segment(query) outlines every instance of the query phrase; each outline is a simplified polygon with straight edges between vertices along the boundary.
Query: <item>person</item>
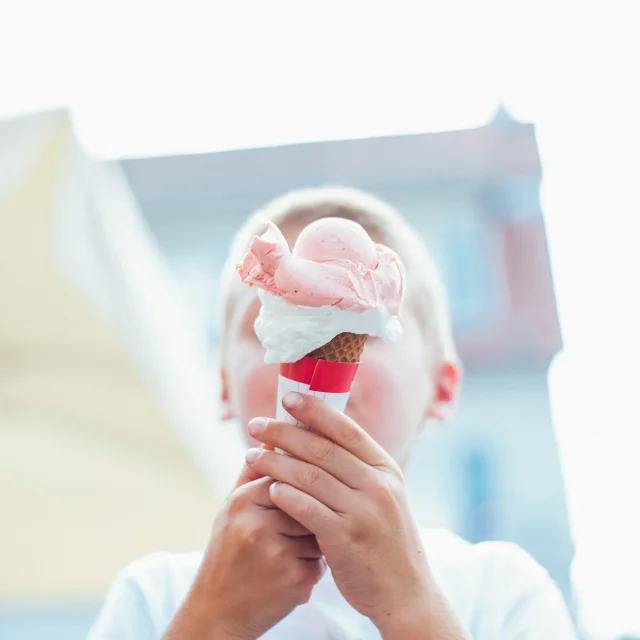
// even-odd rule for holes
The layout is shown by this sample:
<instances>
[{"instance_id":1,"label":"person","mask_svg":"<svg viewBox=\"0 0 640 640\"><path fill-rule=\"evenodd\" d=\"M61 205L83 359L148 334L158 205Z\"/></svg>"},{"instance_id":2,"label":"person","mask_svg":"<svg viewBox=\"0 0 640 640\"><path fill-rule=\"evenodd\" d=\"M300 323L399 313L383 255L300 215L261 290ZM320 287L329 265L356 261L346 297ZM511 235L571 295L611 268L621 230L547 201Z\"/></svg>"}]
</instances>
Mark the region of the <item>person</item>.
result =
<instances>
[{"instance_id":1,"label":"person","mask_svg":"<svg viewBox=\"0 0 640 640\"><path fill-rule=\"evenodd\" d=\"M326 187L287 193L252 215L236 236L223 277L223 317L221 342L222 400L227 418L240 422L250 448L237 484L217 516L205 551L182 554L156 553L135 562L118 575L90 635L91 639L229 640L358 639L410 640L569 640L576 637L563 598L547 572L522 550L511 543L487 542L473 545L444 530L417 530L404 493L402 472L425 425L451 416L461 377L442 282L420 238L394 208L371 195L349 188ZM402 313L404 336L397 344L369 338L355 379L345 416L314 397L291 393L283 398L284 407L312 431L274 420L279 365L264 365L264 350L252 329L260 306L254 289L241 284L235 270L254 235L261 233L269 219L278 225L291 245L308 222L331 215L358 221L376 242L384 243L398 253L406 266L406 295Z\"/></svg>"}]
</instances>

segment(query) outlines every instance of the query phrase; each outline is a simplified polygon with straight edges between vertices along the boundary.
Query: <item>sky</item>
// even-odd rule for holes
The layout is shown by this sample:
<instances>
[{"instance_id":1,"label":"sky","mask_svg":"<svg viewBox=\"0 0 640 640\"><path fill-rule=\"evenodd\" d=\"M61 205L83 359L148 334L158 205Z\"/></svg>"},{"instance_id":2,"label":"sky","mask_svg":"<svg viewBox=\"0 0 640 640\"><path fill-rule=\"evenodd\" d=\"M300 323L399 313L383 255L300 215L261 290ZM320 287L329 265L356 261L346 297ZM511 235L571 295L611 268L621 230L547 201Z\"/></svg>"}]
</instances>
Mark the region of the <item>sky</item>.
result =
<instances>
[{"instance_id":1,"label":"sky","mask_svg":"<svg viewBox=\"0 0 640 640\"><path fill-rule=\"evenodd\" d=\"M69 107L81 142L93 155L110 158L210 151L311 141L455 129L482 125L503 102L515 118L535 123L543 168L542 199L565 351L554 364L550 380L556 431L565 468L571 520L578 553L575 573L586 623L594 632L640 631L640 621L629 598L640 571L640 560L629 532L640 538L640 516L634 511L638 444L637 429L640 419L633 382L637 379L638 348L637 275L640 271L638 248L640 100L637 84L640 41L634 31L633 1L613 0L605 4L562 0L528 3L511 0L426 2L399 0L392 2L329 0L316 3L279 0L208 2L204 0L159 3L144 0L78 1L0 0L0 118L58 106Z\"/></svg>"},{"instance_id":2,"label":"sky","mask_svg":"<svg viewBox=\"0 0 640 640\"><path fill-rule=\"evenodd\" d=\"M560 96L573 83L589 83L589 74L602 72L604 52L625 58L624 46L632 47L631 20L604 19L629 4L619 0L608 3L605 17L596 6L570 1L511 2L507 0L428 2L409 0L386 2L327 0L321 3L269 0L152 2L148 0L114 0L108 3L88 0L0 0L0 117L58 106L70 107L79 135L88 149L99 156L137 156L269 145L293 142L442 130L475 126L490 118L498 102L505 101L516 117L533 120L551 105L562 107ZM606 70L611 83L628 82L624 67Z\"/></svg>"},{"instance_id":3,"label":"sky","mask_svg":"<svg viewBox=\"0 0 640 640\"><path fill-rule=\"evenodd\" d=\"M491 37L477 25L491 22L482 10L456 0L426 11L422 2L385 3L328 1L316 4L276 0L268 2L212 2L189 0L173 3L116 0L108 3L62 0L54 2L2 0L0 12L0 116L58 105L70 105L80 138L93 153L102 156L136 156L257 146L313 140L359 137L475 126L489 118L498 104L498 63ZM468 18L459 19L463 4Z\"/></svg>"}]
</instances>

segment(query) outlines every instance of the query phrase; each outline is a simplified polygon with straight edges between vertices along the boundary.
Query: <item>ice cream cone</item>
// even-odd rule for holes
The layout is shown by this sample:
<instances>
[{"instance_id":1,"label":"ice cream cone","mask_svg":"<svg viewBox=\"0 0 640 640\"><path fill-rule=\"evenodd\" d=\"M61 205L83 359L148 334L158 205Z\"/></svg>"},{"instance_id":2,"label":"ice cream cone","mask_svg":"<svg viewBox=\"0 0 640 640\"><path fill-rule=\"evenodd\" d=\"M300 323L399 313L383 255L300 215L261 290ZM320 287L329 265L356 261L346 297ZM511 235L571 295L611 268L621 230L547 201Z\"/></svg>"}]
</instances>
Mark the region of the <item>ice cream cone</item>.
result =
<instances>
[{"instance_id":1,"label":"ice cream cone","mask_svg":"<svg viewBox=\"0 0 640 640\"><path fill-rule=\"evenodd\" d=\"M367 338L367 334L357 334L345 332L337 335L327 343L316 349L300 360L294 363L281 363L280 370L276 419L304 426L293 418L282 406L282 398L289 390L316 396L340 411L345 410L351 388Z\"/></svg>"},{"instance_id":2,"label":"ice cream cone","mask_svg":"<svg viewBox=\"0 0 640 640\"><path fill-rule=\"evenodd\" d=\"M368 336L365 334L357 334L348 332L344 332L339 334L327 343L307 354L310 357L331 362L352 363L359 363Z\"/></svg>"}]
</instances>

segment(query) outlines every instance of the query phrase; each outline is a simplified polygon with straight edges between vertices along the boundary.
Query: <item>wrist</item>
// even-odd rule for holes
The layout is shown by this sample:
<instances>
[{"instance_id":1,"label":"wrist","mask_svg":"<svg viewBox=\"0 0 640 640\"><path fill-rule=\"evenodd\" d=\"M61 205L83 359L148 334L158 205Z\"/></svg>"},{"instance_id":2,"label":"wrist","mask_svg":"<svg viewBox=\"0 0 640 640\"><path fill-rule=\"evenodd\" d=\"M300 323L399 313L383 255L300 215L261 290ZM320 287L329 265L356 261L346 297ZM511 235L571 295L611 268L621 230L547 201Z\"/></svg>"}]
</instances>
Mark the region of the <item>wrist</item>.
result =
<instances>
[{"instance_id":1,"label":"wrist","mask_svg":"<svg viewBox=\"0 0 640 640\"><path fill-rule=\"evenodd\" d=\"M384 640L398 640L402 639L411 640L416 640L430 637L426 634L428 629L429 621L428 617L425 613L428 603L418 602L410 606L400 607L396 607L392 610L388 611L372 620L378 629L381 635Z\"/></svg>"},{"instance_id":2,"label":"wrist","mask_svg":"<svg viewBox=\"0 0 640 640\"><path fill-rule=\"evenodd\" d=\"M466 640L467 636L446 598L438 589L434 588L431 593L418 597L405 605L386 612L373 621L384 640Z\"/></svg>"},{"instance_id":3,"label":"wrist","mask_svg":"<svg viewBox=\"0 0 640 640\"><path fill-rule=\"evenodd\" d=\"M220 607L221 602L212 601L211 595L205 587L196 579L162 640L225 640L256 640L256 636L250 634L244 629L239 628L228 621Z\"/></svg>"}]
</instances>

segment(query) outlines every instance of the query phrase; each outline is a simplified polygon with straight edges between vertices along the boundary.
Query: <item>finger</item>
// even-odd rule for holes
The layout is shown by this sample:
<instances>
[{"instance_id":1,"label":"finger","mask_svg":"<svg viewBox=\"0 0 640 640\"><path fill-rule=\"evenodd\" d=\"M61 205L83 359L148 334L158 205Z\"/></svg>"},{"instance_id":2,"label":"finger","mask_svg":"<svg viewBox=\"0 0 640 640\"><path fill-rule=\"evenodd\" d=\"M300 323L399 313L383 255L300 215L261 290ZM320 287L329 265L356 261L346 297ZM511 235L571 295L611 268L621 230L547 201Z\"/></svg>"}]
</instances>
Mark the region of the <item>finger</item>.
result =
<instances>
[{"instance_id":1,"label":"finger","mask_svg":"<svg viewBox=\"0 0 640 640\"><path fill-rule=\"evenodd\" d=\"M258 479L262 476L249 466L244 464L235 485L234 490L248 483Z\"/></svg>"},{"instance_id":2,"label":"finger","mask_svg":"<svg viewBox=\"0 0 640 640\"><path fill-rule=\"evenodd\" d=\"M270 529L288 537L294 538L312 535L312 532L305 527L293 518L279 509L274 505L273 509L263 515L268 520ZM268 501L272 502L270 497Z\"/></svg>"},{"instance_id":3,"label":"finger","mask_svg":"<svg viewBox=\"0 0 640 640\"><path fill-rule=\"evenodd\" d=\"M247 461L249 465L257 470L257 472L296 487L312 496L334 511L344 512L352 509L355 497L355 492L322 469L304 461L282 453L257 449L250 449L247 453Z\"/></svg>"},{"instance_id":4,"label":"finger","mask_svg":"<svg viewBox=\"0 0 640 640\"><path fill-rule=\"evenodd\" d=\"M262 509L274 509L276 508L271 499L269 490L270 486L274 481L273 478L267 477L262 474L256 473L258 479L246 483L235 492L243 496L246 504L250 504L258 507Z\"/></svg>"},{"instance_id":5,"label":"finger","mask_svg":"<svg viewBox=\"0 0 640 640\"><path fill-rule=\"evenodd\" d=\"M342 525L342 516L333 511L313 497L288 484L281 482L276 482L271 487L271 496L274 503L279 509L299 522L318 537Z\"/></svg>"},{"instance_id":6,"label":"finger","mask_svg":"<svg viewBox=\"0 0 640 640\"><path fill-rule=\"evenodd\" d=\"M324 556L316 560L307 560L304 562L310 563L314 563L314 568L317 573L316 574L315 583L317 584L324 575L328 567L326 560Z\"/></svg>"},{"instance_id":7,"label":"finger","mask_svg":"<svg viewBox=\"0 0 640 640\"><path fill-rule=\"evenodd\" d=\"M324 557L316 559L303 559L300 561L309 580L316 584L320 581L327 569L327 565Z\"/></svg>"},{"instance_id":8,"label":"finger","mask_svg":"<svg viewBox=\"0 0 640 640\"><path fill-rule=\"evenodd\" d=\"M260 477L259 479L244 485L237 491L243 493L243 501L245 505L248 504L258 507L262 510L269 510L263 516L269 521L271 529L283 535L291 537L307 536L311 534L309 530L288 515L277 508L273 502L270 495L270 487L276 481L272 478L268 477Z\"/></svg>"},{"instance_id":9,"label":"finger","mask_svg":"<svg viewBox=\"0 0 640 640\"><path fill-rule=\"evenodd\" d=\"M319 433L348 451L367 464L373 466L395 468L396 464L383 448L365 431L358 425L344 414L316 397L295 392L288 392L283 399L283 406L291 415L304 424L314 429Z\"/></svg>"},{"instance_id":10,"label":"finger","mask_svg":"<svg viewBox=\"0 0 640 640\"><path fill-rule=\"evenodd\" d=\"M325 470L344 484L354 489L363 488L372 471L370 466L333 441L317 433L302 429L292 424L280 421L258 418L251 421L248 426L249 433L256 439L268 446L276 447L298 458Z\"/></svg>"},{"instance_id":11,"label":"finger","mask_svg":"<svg viewBox=\"0 0 640 640\"><path fill-rule=\"evenodd\" d=\"M260 478L262 476L259 474L245 463L242 468L239 476L236 482L234 489L235 490L247 484Z\"/></svg>"},{"instance_id":12,"label":"finger","mask_svg":"<svg viewBox=\"0 0 640 640\"><path fill-rule=\"evenodd\" d=\"M323 557L323 555L319 547L315 535L306 535L308 536L291 538L288 544L297 558L308 560L319 559Z\"/></svg>"}]
</instances>

